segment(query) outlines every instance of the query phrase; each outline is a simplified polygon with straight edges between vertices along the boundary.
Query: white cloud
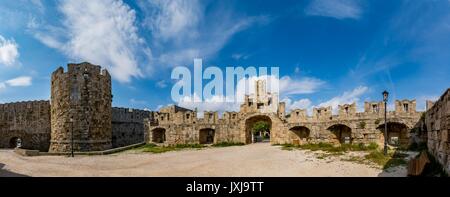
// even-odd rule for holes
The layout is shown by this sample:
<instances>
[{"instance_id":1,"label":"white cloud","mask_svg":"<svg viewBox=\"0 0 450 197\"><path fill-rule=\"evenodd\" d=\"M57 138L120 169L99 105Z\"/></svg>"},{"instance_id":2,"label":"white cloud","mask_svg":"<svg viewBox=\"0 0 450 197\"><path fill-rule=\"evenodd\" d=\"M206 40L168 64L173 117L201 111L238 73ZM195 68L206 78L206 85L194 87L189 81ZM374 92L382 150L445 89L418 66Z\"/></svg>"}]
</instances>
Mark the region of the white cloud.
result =
<instances>
[{"instance_id":1,"label":"white cloud","mask_svg":"<svg viewBox=\"0 0 450 197\"><path fill-rule=\"evenodd\" d=\"M50 47L59 49L71 58L77 61L88 61L94 64L98 64L108 68L113 78L121 82L129 82L132 77L139 77L143 76L139 66L137 54L143 54L147 59L149 54L149 50L137 33L136 20L136 12L120 0L85 1L75 0L61 1L59 9L63 16L63 22L61 27L55 26L45 25L41 27L34 21L30 21L28 27L33 33L34 36L44 44Z\"/></svg>"},{"instance_id":2,"label":"white cloud","mask_svg":"<svg viewBox=\"0 0 450 197\"><path fill-rule=\"evenodd\" d=\"M319 79L311 78L304 77L304 78L297 80L298 79L293 79L288 76L285 76L281 78L279 83L280 87L280 91L282 95L287 95L304 94L308 94L316 92L317 90L325 84L325 82Z\"/></svg>"},{"instance_id":3,"label":"white cloud","mask_svg":"<svg viewBox=\"0 0 450 197\"><path fill-rule=\"evenodd\" d=\"M286 103L286 108L288 111L296 109L310 109L312 106L312 101L309 99L301 99L294 101L292 99L288 98L285 98L281 101Z\"/></svg>"},{"instance_id":4,"label":"white cloud","mask_svg":"<svg viewBox=\"0 0 450 197\"><path fill-rule=\"evenodd\" d=\"M195 58L201 58L206 59L215 55L228 41L233 35L255 24L264 24L269 22L270 18L266 16L251 16L249 17L235 16L232 10L227 10L223 8L210 7L211 10L207 12L207 6L202 2L194 0L176 0L172 1L159 0L155 1L140 1L139 5L146 15L144 24L152 33L152 43L156 64L173 67L174 66L185 66Z\"/></svg>"},{"instance_id":5,"label":"white cloud","mask_svg":"<svg viewBox=\"0 0 450 197\"><path fill-rule=\"evenodd\" d=\"M350 104L354 102L358 102L362 99L359 98L370 89L369 88L365 86L360 86L350 91L345 91L342 95L334 97L331 99L318 105L320 107L325 107L330 106L333 108L333 112L336 113L338 109L338 105L346 104Z\"/></svg>"},{"instance_id":6,"label":"white cloud","mask_svg":"<svg viewBox=\"0 0 450 197\"><path fill-rule=\"evenodd\" d=\"M153 9L151 9L149 16L146 18L145 23L152 31L155 38L159 39L161 38L165 40L170 39L175 39L182 38L186 36L190 37L194 37L198 36L197 27L198 23L202 17L202 11L198 0L174 0L176 1L159 0L147 1ZM184 34L187 30L192 31L188 34Z\"/></svg>"},{"instance_id":7,"label":"white cloud","mask_svg":"<svg viewBox=\"0 0 450 197\"><path fill-rule=\"evenodd\" d=\"M357 0L313 0L305 9L305 14L313 16L319 16L330 17L338 19L359 19L362 14L362 10L360 2Z\"/></svg>"},{"instance_id":8,"label":"white cloud","mask_svg":"<svg viewBox=\"0 0 450 197\"><path fill-rule=\"evenodd\" d=\"M178 106L194 110L196 108L198 112L211 111L217 111L221 113L222 113L226 111L239 111L240 106L241 102L224 102L226 97L222 96L214 96L201 102L194 102L201 99L195 94L194 93L194 98L188 97L186 97L176 104L178 105Z\"/></svg>"},{"instance_id":9,"label":"white cloud","mask_svg":"<svg viewBox=\"0 0 450 197\"><path fill-rule=\"evenodd\" d=\"M250 55L239 53L234 53L236 54L232 54L232 58L235 60L245 60L249 58L250 56Z\"/></svg>"},{"instance_id":10,"label":"white cloud","mask_svg":"<svg viewBox=\"0 0 450 197\"><path fill-rule=\"evenodd\" d=\"M156 86L160 88L164 88L167 87L167 82L165 80L161 80L157 82L156 85Z\"/></svg>"},{"instance_id":11,"label":"white cloud","mask_svg":"<svg viewBox=\"0 0 450 197\"><path fill-rule=\"evenodd\" d=\"M415 110L421 111L425 111L426 109L426 101L431 101L435 102L436 101L441 97L437 95L422 95L424 96L419 96L416 101L416 107L417 109Z\"/></svg>"},{"instance_id":12,"label":"white cloud","mask_svg":"<svg viewBox=\"0 0 450 197\"><path fill-rule=\"evenodd\" d=\"M17 60L17 59L19 56L18 47L17 43L13 40L8 40L4 38L4 37L0 35L0 64L5 64L3 65L9 66L14 65Z\"/></svg>"},{"instance_id":13,"label":"white cloud","mask_svg":"<svg viewBox=\"0 0 450 197\"><path fill-rule=\"evenodd\" d=\"M0 91L6 90L9 87L22 87L31 86L32 84L32 78L28 76L22 76L20 77L19 77L7 80L7 81L0 82Z\"/></svg>"},{"instance_id":14,"label":"white cloud","mask_svg":"<svg viewBox=\"0 0 450 197\"><path fill-rule=\"evenodd\" d=\"M32 5L34 5L42 14L45 10L45 7L42 2L41 0L31 0Z\"/></svg>"},{"instance_id":15,"label":"white cloud","mask_svg":"<svg viewBox=\"0 0 450 197\"><path fill-rule=\"evenodd\" d=\"M295 74L299 74L300 72L300 67L298 66L296 66L294 72Z\"/></svg>"},{"instance_id":16,"label":"white cloud","mask_svg":"<svg viewBox=\"0 0 450 197\"><path fill-rule=\"evenodd\" d=\"M28 86L32 85L32 78L28 76L22 76L20 77L14 78L6 81L5 84L9 86L16 87L21 87Z\"/></svg>"}]
</instances>

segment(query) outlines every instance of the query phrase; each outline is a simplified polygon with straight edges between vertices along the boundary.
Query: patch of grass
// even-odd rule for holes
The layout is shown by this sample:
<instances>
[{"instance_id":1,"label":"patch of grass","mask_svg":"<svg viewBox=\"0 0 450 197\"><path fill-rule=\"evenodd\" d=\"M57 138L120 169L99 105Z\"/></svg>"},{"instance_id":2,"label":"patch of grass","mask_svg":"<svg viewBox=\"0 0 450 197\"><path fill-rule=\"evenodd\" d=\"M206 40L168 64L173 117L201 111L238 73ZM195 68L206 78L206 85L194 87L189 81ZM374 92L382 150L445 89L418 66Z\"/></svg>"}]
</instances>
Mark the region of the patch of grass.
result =
<instances>
[{"instance_id":1,"label":"patch of grass","mask_svg":"<svg viewBox=\"0 0 450 197\"><path fill-rule=\"evenodd\" d=\"M296 146L291 144L283 144L283 150L287 150L287 148L296 148L314 151L323 151L331 153L341 152L354 151L365 151L374 150L378 149L378 145L374 143L368 144L370 145L365 145L361 143L357 144L343 144L339 146L334 146L333 144L325 143L324 143L320 142L322 143L312 144L308 144L300 145Z\"/></svg>"},{"instance_id":2,"label":"patch of grass","mask_svg":"<svg viewBox=\"0 0 450 197\"><path fill-rule=\"evenodd\" d=\"M294 147L284 146L280 149L285 150L286 150L290 151L294 149Z\"/></svg>"},{"instance_id":3,"label":"patch of grass","mask_svg":"<svg viewBox=\"0 0 450 197\"><path fill-rule=\"evenodd\" d=\"M221 142L219 143L214 144L211 146L216 147L221 147L236 146L242 146L246 144L239 142Z\"/></svg>"},{"instance_id":4,"label":"patch of grass","mask_svg":"<svg viewBox=\"0 0 450 197\"><path fill-rule=\"evenodd\" d=\"M177 144L176 143L175 148L179 149L192 148L204 148L205 146L201 144Z\"/></svg>"},{"instance_id":5,"label":"patch of grass","mask_svg":"<svg viewBox=\"0 0 450 197\"><path fill-rule=\"evenodd\" d=\"M363 158L374 163L380 166L382 166L383 169L387 169L393 167L401 165L406 165L407 163L405 159L404 158L408 155L406 154L396 152L392 153L392 152L385 155L382 151L376 150L371 152Z\"/></svg>"},{"instance_id":6,"label":"patch of grass","mask_svg":"<svg viewBox=\"0 0 450 197\"><path fill-rule=\"evenodd\" d=\"M353 163L367 164L367 162L364 158L356 156L350 156L352 157L341 159L344 161L355 162Z\"/></svg>"},{"instance_id":7,"label":"patch of grass","mask_svg":"<svg viewBox=\"0 0 450 197\"><path fill-rule=\"evenodd\" d=\"M147 144L137 148L135 149L144 152L158 153L162 153L170 151L175 151L183 149L193 148L197 148L197 149L205 147L205 146L198 144L178 144L174 146L158 146L154 144Z\"/></svg>"}]
</instances>

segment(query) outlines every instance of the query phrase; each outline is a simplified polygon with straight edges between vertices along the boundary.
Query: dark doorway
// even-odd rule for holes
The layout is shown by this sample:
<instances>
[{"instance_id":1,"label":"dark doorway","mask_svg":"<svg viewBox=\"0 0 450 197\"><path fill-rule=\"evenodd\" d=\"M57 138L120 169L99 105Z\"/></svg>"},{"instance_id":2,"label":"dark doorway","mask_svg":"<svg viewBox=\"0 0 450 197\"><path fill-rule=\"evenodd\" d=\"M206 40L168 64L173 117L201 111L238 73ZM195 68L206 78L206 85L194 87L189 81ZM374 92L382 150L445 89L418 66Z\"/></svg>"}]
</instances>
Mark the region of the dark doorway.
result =
<instances>
[{"instance_id":1,"label":"dark doorway","mask_svg":"<svg viewBox=\"0 0 450 197\"><path fill-rule=\"evenodd\" d=\"M14 137L10 139L9 144L9 148L16 148L17 146L17 140L20 138L16 137Z\"/></svg>"},{"instance_id":2,"label":"dark doorway","mask_svg":"<svg viewBox=\"0 0 450 197\"><path fill-rule=\"evenodd\" d=\"M202 144L210 144L214 143L215 130L210 128L205 128L207 129L201 129L199 132L199 143Z\"/></svg>"},{"instance_id":3,"label":"dark doorway","mask_svg":"<svg viewBox=\"0 0 450 197\"><path fill-rule=\"evenodd\" d=\"M408 131L408 127L404 124L402 123L392 122L388 122L387 125L387 136L388 134L387 140L388 144L392 146L404 146L406 147L409 143ZM384 123L380 125L379 124L378 128L382 133L383 138L385 137L384 134L384 127L385 129Z\"/></svg>"},{"instance_id":4,"label":"dark doorway","mask_svg":"<svg viewBox=\"0 0 450 197\"><path fill-rule=\"evenodd\" d=\"M290 129L290 131L294 133L297 138L302 141L306 141L308 138L310 134L310 129L306 128L308 127L300 126L296 126Z\"/></svg>"},{"instance_id":5,"label":"dark doorway","mask_svg":"<svg viewBox=\"0 0 450 197\"><path fill-rule=\"evenodd\" d=\"M164 143L166 140L165 130L166 131L164 128L157 128L152 131L152 142L157 143Z\"/></svg>"},{"instance_id":6,"label":"dark doorway","mask_svg":"<svg viewBox=\"0 0 450 197\"><path fill-rule=\"evenodd\" d=\"M351 132L351 128L345 125L341 124L337 124L328 128L328 130L332 132L336 137L340 144L351 144L353 139L352 140Z\"/></svg>"}]
</instances>

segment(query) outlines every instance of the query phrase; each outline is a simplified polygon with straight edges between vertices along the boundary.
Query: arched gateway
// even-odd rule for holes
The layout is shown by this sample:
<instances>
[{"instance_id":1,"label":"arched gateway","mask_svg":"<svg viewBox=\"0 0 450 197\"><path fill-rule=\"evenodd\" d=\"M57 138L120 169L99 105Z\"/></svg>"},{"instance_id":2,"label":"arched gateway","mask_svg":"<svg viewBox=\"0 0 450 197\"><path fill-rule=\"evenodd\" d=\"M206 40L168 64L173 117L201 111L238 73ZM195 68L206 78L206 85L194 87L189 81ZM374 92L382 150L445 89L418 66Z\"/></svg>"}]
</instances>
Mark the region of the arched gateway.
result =
<instances>
[{"instance_id":1,"label":"arched gateway","mask_svg":"<svg viewBox=\"0 0 450 197\"><path fill-rule=\"evenodd\" d=\"M241 135L242 142L244 142L248 144L257 142L261 142L280 143L278 139L279 139L282 134L282 122L280 118L275 115L277 114L269 113L254 113L244 118L241 122L241 131L243 132ZM266 126L260 126L264 124Z\"/></svg>"},{"instance_id":2,"label":"arched gateway","mask_svg":"<svg viewBox=\"0 0 450 197\"><path fill-rule=\"evenodd\" d=\"M265 140L263 139L268 139L270 142L270 135L272 128L272 121L270 117L266 115L256 115L250 117L245 120L245 143L249 144L250 143L261 142Z\"/></svg>"}]
</instances>

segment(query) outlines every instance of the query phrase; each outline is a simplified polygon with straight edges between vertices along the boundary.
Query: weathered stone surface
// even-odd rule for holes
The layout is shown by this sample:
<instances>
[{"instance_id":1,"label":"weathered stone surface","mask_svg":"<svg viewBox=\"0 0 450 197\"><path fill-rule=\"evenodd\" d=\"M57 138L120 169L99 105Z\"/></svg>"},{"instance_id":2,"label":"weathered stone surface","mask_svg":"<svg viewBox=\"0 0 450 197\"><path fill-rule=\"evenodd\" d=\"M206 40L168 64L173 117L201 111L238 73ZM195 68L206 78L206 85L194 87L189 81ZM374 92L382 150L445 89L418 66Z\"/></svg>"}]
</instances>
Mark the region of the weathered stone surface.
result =
<instances>
[{"instance_id":1,"label":"weathered stone surface","mask_svg":"<svg viewBox=\"0 0 450 197\"><path fill-rule=\"evenodd\" d=\"M440 97L440 99L433 104L431 102L427 102L427 110L425 114L425 118L423 120L425 124L427 133L427 143L428 149L434 156L443 166L447 172L450 172L450 136L449 132L450 124L450 89L446 89L448 90Z\"/></svg>"},{"instance_id":2,"label":"weathered stone surface","mask_svg":"<svg viewBox=\"0 0 450 197\"><path fill-rule=\"evenodd\" d=\"M343 143L376 143L380 145L384 144L384 102L365 102L365 112L357 112L355 103L339 106L338 115L333 115L331 107L314 108L312 116L308 116L305 109L296 109L285 115L285 103L268 102L278 100L271 97L277 96L264 92L264 88L257 87L265 83L256 83L257 94L246 96L239 112L225 112L220 119L217 112L205 112L202 118L198 118L196 111L173 106L166 107L154 113L156 119L147 122L148 133L147 141L166 144L191 143L200 143L202 130L209 129L214 131L214 143L233 141L233 142L252 143L250 129L255 122L262 121L270 123L270 140L272 144L295 143L312 143L325 142L338 144ZM387 112L388 130L388 141L392 144L407 146L410 142L411 132L416 127L422 113L416 111L415 100L396 101L396 110Z\"/></svg>"},{"instance_id":3,"label":"weathered stone surface","mask_svg":"<svg viewBox=\"0 0 450 197\"><path fill-rule=\"evenodd\" d=\"M112 100L111 87L111 78L109 74L106 70L101 70L100 66L94 65L87 63L79 64L68 64L68 72L65 73L62 67L53 72L51 83L51 139L49 152L67 152L71 150L71 140L73 131L74 147L74 151L96 151L110 149L112 146L111 142L112 138L112 109L111 104Z\"/></svg>"},{"instance_id":4,"label":"weathered stone surface","mask_svg":"<svg viewBox=\"0 0 450 197\"><path fill-rule=\"evenodd\" d=\"M43 151L47 151L49 147L50 135L50 105L49 101L30 101L28 102L22 102L2 104L0 106L0 148L14 148L16 145L16 139L20 138L21 140L22 148L31 149L35 149Z\"/></svg>"},{"instance_id":5,"label":"weathered stone surface","mask_svg":"<svg viewBox=\"0 0 450 197\"><path fill-rule=\"evenodd\" d=\"M145 142L145 131L144 119L150 119L152 112L143 110L124 108L118 108L114 107L112 110L112 145L114 148L119 147L126 146L138 143Z\"/></svg>"}]
</instances>

